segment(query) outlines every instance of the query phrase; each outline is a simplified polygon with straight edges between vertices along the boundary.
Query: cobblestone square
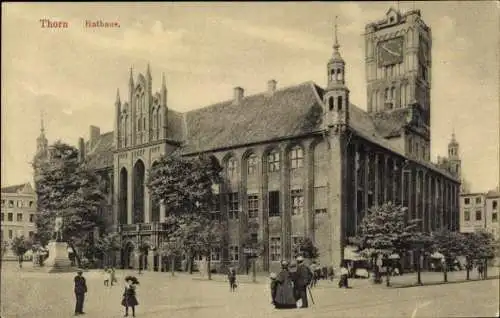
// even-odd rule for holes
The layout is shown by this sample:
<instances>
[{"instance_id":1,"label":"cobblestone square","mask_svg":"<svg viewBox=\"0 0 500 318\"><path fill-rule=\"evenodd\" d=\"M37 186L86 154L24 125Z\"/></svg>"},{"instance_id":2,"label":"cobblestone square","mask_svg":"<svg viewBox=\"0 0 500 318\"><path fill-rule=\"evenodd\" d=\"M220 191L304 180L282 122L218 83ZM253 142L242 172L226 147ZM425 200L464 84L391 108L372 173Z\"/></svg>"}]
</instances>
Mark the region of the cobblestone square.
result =
<instances>
[{"instance_id":1,"label":"cobblestone square","mask_svg":"<svg viewBox=\"0 0 500 318\"><path fill-rule=\"evenodd\" d=\"M103 287L103 275L98 271L84 272L89 290L85 302L86 317L107 318L123 316L124 311L120 303L123 290L123 277L129 273L139 277L137 317L219 317L281 317L285 318L300 317L451 317L461 316L478 317L493 317L498 307L498 292L499 284L497 280L489 280L458 284L451 284L410 288L388 288L383 285L373 285L367 280L350 280L352 289L337 289L336 282L322 281L312 291L315 304L308 309L294 310L276 310L271 306L267 280L261 276L258 283L250 283L250 279L243 275L239 277L240 284L236 293L230 293L227 284L222 276L215 275L213 281L199 280L199 274L188 275L180 273L173 277L168 273L146 272L139 276L135 272L117 271L119 283L112 287ZM2 281L1 300L2 318L20 318L71 317L74 309L73 273L48 274L32 270L27 266L22 270L16 269L12 262L2 267Z\"/></svg>"}]
</instances>

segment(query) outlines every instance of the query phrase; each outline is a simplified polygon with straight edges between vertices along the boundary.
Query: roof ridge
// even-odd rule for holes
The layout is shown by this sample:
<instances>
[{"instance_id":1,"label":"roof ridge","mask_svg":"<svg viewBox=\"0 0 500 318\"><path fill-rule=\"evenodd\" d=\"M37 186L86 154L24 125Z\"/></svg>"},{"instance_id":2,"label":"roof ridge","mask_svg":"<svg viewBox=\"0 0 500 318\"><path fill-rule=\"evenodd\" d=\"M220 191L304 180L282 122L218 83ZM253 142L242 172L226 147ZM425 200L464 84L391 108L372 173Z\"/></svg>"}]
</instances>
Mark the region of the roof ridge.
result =
<instances>
[{"instance_id":1,"label":"roof ridge","mask_svg":"<svg viewBox=\"0 0 500 318\"><path fill-rule=\"evenodd\" d=\"M229 100L225 100L221 101L205 106L187 111L186 112L182 112L182 114L186 114L206 109L231 103L233 102L233 99L227 99ZM312 81L310 80L297 84L283 87L275 91L274 94L285 91L286 90L297 88L302 86L311 85L309 84L317 85ZM243 97L243 99L253 98L264 95L267 95L267 91L257 93L246 96Z\"/></svg>"}]
</instances>

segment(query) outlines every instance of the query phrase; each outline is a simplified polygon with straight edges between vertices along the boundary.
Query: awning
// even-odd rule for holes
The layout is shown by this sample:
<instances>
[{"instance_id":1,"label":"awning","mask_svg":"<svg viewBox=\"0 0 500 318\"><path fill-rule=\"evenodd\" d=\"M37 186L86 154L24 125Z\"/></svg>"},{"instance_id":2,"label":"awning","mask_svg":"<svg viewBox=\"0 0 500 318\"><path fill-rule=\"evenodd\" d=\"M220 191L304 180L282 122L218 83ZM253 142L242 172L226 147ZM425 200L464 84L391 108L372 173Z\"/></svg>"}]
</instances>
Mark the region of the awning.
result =
<instances>
[{"instance_id":1,"label":"awning","mask_svg":"<svg viewBox=\"0 0 500 318\"><path fill-rule=\"evenodd\" d=\"M429 257L437 259L442 259L446 257L442 254L438 252L436 252L434 253Z\"/></svg>"},{"instance_id":2,"label":"awning","mask_svg":"<svg viewBox=\"0 0 500 318\"><path fill-rule=\"evenodd\" d=\"M358 261L359 260L364 260L367 258L365 258L357 252L357 248L353 246L346 246L344 249L344 260Z\"/></svg>"}]
</instances>

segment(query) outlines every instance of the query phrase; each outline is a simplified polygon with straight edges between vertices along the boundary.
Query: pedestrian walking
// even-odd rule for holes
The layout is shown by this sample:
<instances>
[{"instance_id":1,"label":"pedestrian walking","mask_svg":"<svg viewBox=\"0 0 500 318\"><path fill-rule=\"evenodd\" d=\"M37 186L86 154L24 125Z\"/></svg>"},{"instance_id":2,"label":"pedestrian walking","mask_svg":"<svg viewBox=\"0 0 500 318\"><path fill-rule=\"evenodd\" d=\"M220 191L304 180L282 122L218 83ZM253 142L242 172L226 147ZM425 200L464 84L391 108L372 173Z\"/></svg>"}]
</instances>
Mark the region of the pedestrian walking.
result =
<instances>
[{"instance_id":1,"label":"pedestrian walking","mask_svg":"<svg viewBox=\"0 0 500 318\"><path fill-rule=\"evenodd\" d=\"M348 285L348 281L349 271L344 262L342 265L341 263L340 274L340 279L338 285L339 288L346 287L344 288L349 288Z\"/></svg>"},{"instance_id":2,"label":"pedestrian walking","mask_svg":"<svg viewBox=\"0 0 500 318\"><path fill-rule=\"evenodd\" d=\"M132 317L135 317L135 307L139 304L136 297L136 286L140 284L136 277L132 276L128 276L126 277L125 278L125 288L121 304L125 307L125 313L124 317L128 317L129 310L129 306L131 308L132 312Z\"/></svg>"},{"instance_id":3,"label":"pedestrian walking","mask_svg":"<svg viewBox=\"0 0 500 318\"><path fill-rule=\"evenodd\" d=\"M328 271L327 273L327 277L331 280L329 281L333 281L335 276L334 267L332 266L328 266L327 271Z\"/></svg>"},{"instance_id":4,"label":"pedestrian walking","mask_svg":"<svg viewBox=\"0 0 500 318\"><path fill-rule=\"evenodd\" d=\"M320 270L319 265L315 262L317 261L313 261L310 267L310 271L312 272L312 278L310 286L313 287L315 287L320 277Z\"/></svg>"},{"instance_id":5,"label":"pedestrian walking","mask_svg":"<svg viewBox=\"0 0 500 318\"><path fill-rule=\"evenodd\" d=\"M288 262L282 260L281 265L282 269L275 279L271 277L271 292L273 299L273 304L276 309L287 309L296 308L296 300L294 294L293 282L288 266Z\"/></svg>"},{"instance_id":6,"label":"pedestrian walking","mask_svg":"<svg viewBox=\"0 0 500 318\"><path fill-rule=\"evenodd\" d=\"M110 273L110 269L109 269L106 267L105 267L103 272L104 282L104 286L109 286L110 278L109 280Z\"/></svg>"},{"instance_id":7,"label":"pedestrian walking","mask_svg":"<svg viewBox=\"0 0 500 318\"><path fill-rule=\"evenodd\" d=\"M84 314L83 309L85 295L87 292L87 288L86 281L82 274L83 274L83 272L80 268L77 272L77 276L74 277L74 291L76 300L75 311L75 316L78 315Z\"/></svg>"},{"instance_id":8,"label":"pedestrian walking","mask_svg":"<svg viewBox=\"0 0 500 318\"><path fill-rule=\"evenodd\" d=\"M294 286L296 298L297 301L301 300L301 304L300 308L308 308L308 304L307 289L313 279L313 273L309 267L304 264L304 258L300 255L297 259L297 269L294 275Z\"/></svg>"},{"instance_id":9,"label":"pedestrian walking","mask_svg":"<svg viewBox=\"0 0 500 318\"><path fill-rule=\"evenodd\" d=\"M479 261L477 265L478 277L480 279L484 279L484 266L482 261Z\"/></svg>"},{"instance_id":10,"label":"pedestrian walking","mask_svg":"<svg viewBox=\"0 0 500 318\"><path fill-rule=\"evenodd\" d=\"M113 286L115 282L116 284L117 282L116 273L114 267L111 267L109 273L110 278L109 278L111 286Z\"/></svg>"},{"instance_id":11,"label":"pedestrian walking","mask_svg":"<svg viewBox=\"0 0 500 318\"><path fill-rule=\"evenodd\" d=\"M237 286L236 281L236 272L234 268L232 267L230 267L228 273L228 279L230 287L230 291L232 292L236 291Z\"/></svg>"}]
</instances>

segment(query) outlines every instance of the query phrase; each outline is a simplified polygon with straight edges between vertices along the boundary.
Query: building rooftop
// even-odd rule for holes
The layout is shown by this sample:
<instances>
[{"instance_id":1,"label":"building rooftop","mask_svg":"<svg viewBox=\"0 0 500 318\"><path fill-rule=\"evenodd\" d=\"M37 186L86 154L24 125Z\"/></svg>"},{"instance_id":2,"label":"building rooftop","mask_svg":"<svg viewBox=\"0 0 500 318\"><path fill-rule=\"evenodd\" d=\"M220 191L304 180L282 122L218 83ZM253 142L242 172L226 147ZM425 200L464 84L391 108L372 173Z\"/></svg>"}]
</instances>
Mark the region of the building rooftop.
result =
<instances>
[{"instance_id":1,"label":"building rooftop","mask_svg":"<svg viewBox=\"0 0 500 318\"><path fill-rule=\"evenodd\" d=\"M325 91L313 82L309 81L293 86L286 87L272 92L265 92L243 97L237 103L232 99L183 113L168 109L168 138L181 143L185 154L225 149L275 140L300 136L321 131L322 113L322 97ZM386 139L398 136L407 123L410 109L398 109L388 113L371 114L350 103L349 127L361 137L405 158L404 149L398 148ZM113 131L101 135L93 148L86 155L89 161L96 169L100 169L112 166L113 162ZM409 161L422 165L449 178L456 179L452 174L430 162L408 158Z\"/></svg>"},{"instance_id":2,"label":"building rooftop","mask_svg":"<svg viewBox=\"0 0 500 318\"><path fill-rule=\"evenodd\" d=\"M30 183L23 183L23 184L8 186L1 188L1 193L9 194L22 193L26 193L33 192L33 189Z\"/></svg>"}]
</instances>

